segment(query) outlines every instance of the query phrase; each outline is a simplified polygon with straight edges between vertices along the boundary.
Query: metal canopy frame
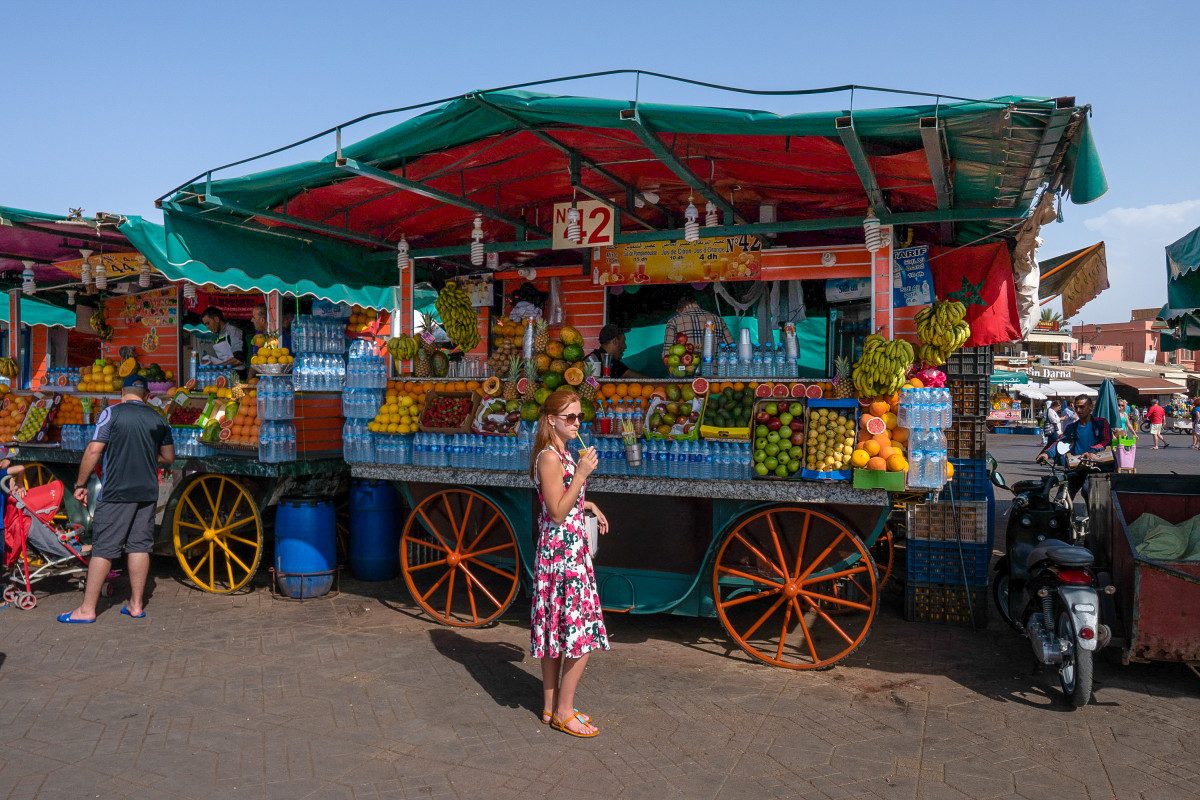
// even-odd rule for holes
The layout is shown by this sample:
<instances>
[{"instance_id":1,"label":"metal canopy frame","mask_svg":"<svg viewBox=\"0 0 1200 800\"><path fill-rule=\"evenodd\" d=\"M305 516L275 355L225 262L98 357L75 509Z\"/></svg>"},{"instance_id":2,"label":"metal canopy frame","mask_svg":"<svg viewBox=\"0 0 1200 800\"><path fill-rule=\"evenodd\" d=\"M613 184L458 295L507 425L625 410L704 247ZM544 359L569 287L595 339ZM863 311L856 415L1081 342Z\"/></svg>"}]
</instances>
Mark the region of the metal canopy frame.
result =
<instances>
[{"instance_id":1,"label":"metal canopy frame","mask_svg":"<svg viewBox=\"0 0 1200 800\"><path fill-rule=\"evenodd\" d=\"M877 215L886 214L889 210L882 191L871 167L865 151L854 127L852 114L835 119L835 128L862 184L871 205Z\"/></svg>"},{"instance_id":2,"label":"metal canopy frame","mask_svg":"<svg viewBox=\"0 0 1200 800\"><path fill-rule=\"evenodd\" d=\"M1056 108L1050 115L1034 154L1030 169L1022 190L1016 202L1017 206L1030 204L1055 160L1068 129L1077 117L1078 112L1074 109L1075 97L1056 98Z\"/></svg>"}]
</instances>

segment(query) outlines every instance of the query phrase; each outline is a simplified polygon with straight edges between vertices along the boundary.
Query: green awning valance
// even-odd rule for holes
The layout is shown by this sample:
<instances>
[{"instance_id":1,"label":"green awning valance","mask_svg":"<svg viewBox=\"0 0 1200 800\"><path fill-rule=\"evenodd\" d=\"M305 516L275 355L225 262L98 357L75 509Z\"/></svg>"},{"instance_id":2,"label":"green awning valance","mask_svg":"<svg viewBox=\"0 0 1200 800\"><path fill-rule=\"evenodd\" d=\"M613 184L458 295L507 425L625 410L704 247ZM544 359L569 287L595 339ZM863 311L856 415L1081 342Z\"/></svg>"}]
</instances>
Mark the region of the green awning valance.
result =
<instances>
[{"instance_id":1,"label":"green awning valance","mask_svg":"<svg viewBox=\"0 0 1200 800\"><path fill-rule=\"evenodd\" d=\"M77 320L76 313L72 310L63 308L30 298L22 298L20 310L22 324L30 326L41 325L51 327L75 328ZM0 321L7 325L9 321L9 310L7 298L0 298Z\"/></svg>"}]
</instances>

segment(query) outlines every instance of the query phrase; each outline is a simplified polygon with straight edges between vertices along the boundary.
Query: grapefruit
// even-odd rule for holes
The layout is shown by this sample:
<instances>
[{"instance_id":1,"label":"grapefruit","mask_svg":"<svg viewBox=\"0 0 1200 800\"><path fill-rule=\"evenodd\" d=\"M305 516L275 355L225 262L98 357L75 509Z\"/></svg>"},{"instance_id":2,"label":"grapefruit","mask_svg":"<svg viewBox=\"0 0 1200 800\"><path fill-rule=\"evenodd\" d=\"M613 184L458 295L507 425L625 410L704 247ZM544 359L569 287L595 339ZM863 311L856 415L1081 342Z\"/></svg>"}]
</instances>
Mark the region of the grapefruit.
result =
<instances>
[{"instance_id":1,"label":"grapefruit","mask_svg":"<svg viewBox=\"0 0 1200 800\"><path fill-rule=\"evenodd\" d=\"M226 377L222 375L217 377L214 383L214 386L219 389L227 387L227 381Z\"/></svg>"},{"instance_id":2,"label":"grapefruit","mask_svg":"<svg viewBox=\"0 0 1200 800\"><path fill-rule=\"evenodd\" d=\"M865 427L868 433L875 435L881 434L885 434L888 428L884 420L879 417L875 416L867 420Z\"/></svg>"},{"instance_id":3,"label":"grapefruit","mask_svg":"<svg viewBox=\"0 0 1200 800\"><path fill-rule=\"evenodd\" d=\"M819 399L823 396L823 392L821 386L817 384L808 385L806 392L806 397L810 399Z\"/></svg>"},{"instance_id":4,"label":"grapefruit","mask_svg":"<svg viewBox=\"0 0 1200 800\"><path fill-rule=\"evenodd\" d=\"M882 415L886 427L888 431L896 429L898 422L897 415L889 411Z\"/></svg>"},{"instance_id":5,"label":"grapefruit","mask_svg":"<svg viewBox=\"0 0 1200 800\"><path fill-rule=\"evenodd\" d=\"M708 393L709 389L709 383L704 377L698 377L693 382L691 387L696 397L697 396L702 396Z\"/></svg>"},{"instance_id":6,"label":"grapefruit","mask_svg":"<svg viewBox=\"0 0 1200 800\"><path fill-rule=\"evenodd\" d=\"M770 384L764 383L758 385L755 391L755 397L761 399L770 398L772 395L772 388Z\"/></svg>"},{"instance_id":7,"label":"grapefruit","mask_svg":"<svg viewBox=\"0 0 1200 800\"><path fill-rule=\"evenodd\" d=\"M777 399L785 399L789 397L789 390L786 384L779 383L774 385L771 396Z\"/></svg>"},{"instance_id":8,"label":"grapefruit","mask_svg":"<svg viewBox=\"0 0 1200 800\"><path fill-rule=\"evenodd\" d=\"M806 391L807 387L803 384L796 383L791 386L790 394L792 398L798 399L806 397Z\"/></svg>"},{"instance_id":9,"label":"grapefruit","mask_svg":"<svg viewBox=\"0 0 1200 800\"><path fill-rule=\"evenodd\" d=\"M889 412L890 408L889 404L884 401L875 401L870 404L870 413L875 416L881 417L885 414Z\"/></svg>"},{"instance_id":10,"label":"grapefruit","mask_svg":"<svg viewBox=\"0 0 1200 800\"><path fill-rule=\"evenodd\" d=\"M877 456L870 459L867 464L867 469L878 471L883 471L887 469L887 462L882 458Z\"/></svg>"},{"instance_id":11,"label":"grapefruit","mask_svg":"<svg viewBox=\"0 0 1200 800\"><path fill-rule=\"evenodd\" d=\"M893 472L905 472L908 468L908 463L902 455L898 454L893 454L887 461L887 470Z\"/></svg>"},{"instance_id":12,"label":"grapefruit","mask_svg":"<svg viewBox=\"0 0 1200 800\"><path fill-rule=\"evenodd\" d=\"M226 441L230 439L232 435L232 431L231 427L221 426L219 436L219 441Z\"/></svg>"},{"instance_id":13,"label":"grapefruit","mask_svg":"<svg viewBox=\"0 0 1200 800\"><path fill-rule=\"evenodd\" d=\"M870 458L877 455L880 453L881 447L880 443L874 440L869 440L864 443L864 449Z\"/></svg>"},{"instance_id":14,"label":"grapefruit","mask_svg":"<svg viewBox=\"0 0 1200 800\"><path fill-rule=\"evenodd\" d=\"M896 427L890 431L893 441L897 443L904 443L908 441L909 435L908 429L900 427Z\"/></svg>"}]
</instances>

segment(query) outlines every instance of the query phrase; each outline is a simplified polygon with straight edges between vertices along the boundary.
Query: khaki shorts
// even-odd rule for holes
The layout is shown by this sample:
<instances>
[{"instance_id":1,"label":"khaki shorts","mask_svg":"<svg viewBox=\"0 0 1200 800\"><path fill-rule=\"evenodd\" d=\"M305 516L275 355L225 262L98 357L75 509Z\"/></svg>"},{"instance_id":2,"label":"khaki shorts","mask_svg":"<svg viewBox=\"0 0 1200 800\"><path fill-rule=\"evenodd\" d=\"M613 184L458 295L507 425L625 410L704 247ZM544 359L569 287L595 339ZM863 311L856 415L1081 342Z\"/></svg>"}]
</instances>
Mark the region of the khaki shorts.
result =
<instances>
[{"instance_id":1,"label":"khaki shorts","mask_svg":"<svg viewBox=\"0 0 1200 800\"><path fill-rule=\"evenodd\" d=\"M1159 435L1162 433L1163 423L1157 424L1150 424L1150 433L1153 435Z\"/></svg>"}]
</instances>

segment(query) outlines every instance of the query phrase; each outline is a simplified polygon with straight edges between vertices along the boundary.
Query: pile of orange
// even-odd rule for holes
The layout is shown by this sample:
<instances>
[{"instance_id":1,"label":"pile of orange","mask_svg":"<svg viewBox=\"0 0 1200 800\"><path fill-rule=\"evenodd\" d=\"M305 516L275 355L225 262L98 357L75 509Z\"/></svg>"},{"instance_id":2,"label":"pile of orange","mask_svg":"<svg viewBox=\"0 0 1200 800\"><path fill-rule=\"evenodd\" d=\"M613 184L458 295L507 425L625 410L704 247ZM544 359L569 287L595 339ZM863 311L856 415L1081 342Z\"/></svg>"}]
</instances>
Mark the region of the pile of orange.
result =
<instances>
[{"instance_id":1,"label":"pile of orange","mask_svg":"<svg viewBox=\"0 0 1200 800\"><path fill-rule=\"evenodd\" d=\"M864 404L860 422L859 439L851 455L851 465L856 468L880 471L907 472L906 447L909 431L898 426L896 413L899 399L898 394L886 400L878 400Z\"/></svg>"},{"instance_id":2,"label":"pile of orange","mask_svg":"<svg viewBox=\"0 0 1200 800\"><path fill-rule=\"evenodd\" d=\"M10 396L0 412L0 442L8 442L13 440L24 419L31 399L24 396Z\"/></svg>"},{"instance_id":3,"label":"pile of orange","mask_svg":"<svg viewBox=\"0 0 1200 800\"><path fill-rule=\"evenodd\" d=\"M345 333L349 336L356 336L369 330L379 319L381 312L355 305L352 309L351 315L347 322ZM382 312L385 325L390 317L386 312Z\"/></svg>"},{"instance_id":4,"label":"pile of orange","mask_svg":"<svg viewBox=\"0 0 1200 800\"><path fill-rule=\"evenodd\" d=\"M258 419L256 391L251 389L238 404L238 409L233 419L230 427L231 435L227 441L228 443L249 446L257 446L259 439L260 420Z\"/></svg>"},{"instance_id":5,"label":"pile of orange","mask_svg":"<svg viewBox=\"0 0 1200 800\"><path fill-rule=\"evenodd\" d=\"M636 382L620 383L602 382L597 393L599 399L604 399L616 401L624 401L627 406L631 401L643 408L648 408L650 398L656 393L666 397L666 386L657 386L648 382L644 383Z\"/></svg>"},{"instance_id":6,"label":"pile of orange","mask_svg":"<svg viewBox=\"0 0 1200 800\"><path fill-rule=\"evenodd\" d=\"M82 401L77 397L69 395L63 395L61 403L55 413L54 424L61 426L64 425L80 425L84 424L84 414Z\"/></svg>"}]
</instances>

